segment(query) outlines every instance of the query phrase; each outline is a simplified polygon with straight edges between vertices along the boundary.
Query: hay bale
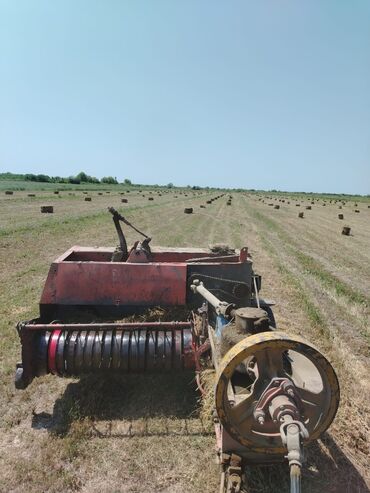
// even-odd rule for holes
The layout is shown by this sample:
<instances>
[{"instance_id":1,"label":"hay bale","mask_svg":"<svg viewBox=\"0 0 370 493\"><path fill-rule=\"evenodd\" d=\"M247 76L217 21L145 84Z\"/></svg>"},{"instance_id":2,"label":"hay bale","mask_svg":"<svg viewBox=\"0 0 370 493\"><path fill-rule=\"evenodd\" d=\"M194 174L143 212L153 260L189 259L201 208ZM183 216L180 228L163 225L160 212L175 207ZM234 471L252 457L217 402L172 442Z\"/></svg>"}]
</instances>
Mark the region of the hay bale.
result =
<instances>
[{"instance_id":1,"label":"hay bale","mask_svg":"<svg viewBox=\"0 0 370 493\"><path fill-rule=\"evenodd\" d=\"M355 212L356 213L360 213L360 210L356 209Z\"/></svg>"},{"instance_id":2,"label":"hay bale","mask_svg":"<svg viewBox=\"0 0 370 493\"><path fill-rule=\"evenodd\" d=\"M59 191L55 190L57 191L54 191L54 194L59 194Z\"/></svg>"},{"instance_id":3,"label":"hay bale","mask_svg":"<svg viewBox=\"0 0 370 493\"><path fill-rule=\"evenodd\" d=\"M300 204L297 203L296 205L295 203L296 207L300 207Z\"/></svg>"},{"instance_id":4,"label":"hay bale","mask_svg":"<svg viewBox=\"0 0 370 493\"><path fill-rule=\"evenodd\" d=\"M91 202L92 198L91 200L91 197L85 197L84 200L90 202Z\"/></svg>"},{"instance_id":5,"label":"hay bale","mask_svg":"<svg viewBox=\"0 0 370 493\"><path fill-rule=\"evenodd\" d=\"M338 219L343 220L344 219L344 215L342 214L338 214Z\"/></svg>"},{"instance_id":6,"label":"hay bale","mask_svg":"<svg viewBox=\"0 0 370 493\"><path fill-rule=\"evenodd\" d=\"M148 199L149 201L153 201L155 199L153 197L149 197Z\"/></svg>"},{"instance_id":7,"label":"hay bale","mask_svg":"<svg viewBox=\"0 0 370 493\"><path fill-rule=\"evenodd\" d=\"M276 205L275 204L274 209L280 209L280 205Z\"/></svg>"},{"instance_id":8,"label":"hay bale","mask_svg":"<svg viewBox=\"0 0 370 493\"><path fill-rule=\"evenodd\" d=\"M29 196L27 197L35 197L36 195L31 193L27 195Z\"/></svg>"},{"instance_id":9,"label":"hay bale","mask_svg":"<svg viewBox=\"0 0 370 493\"><path fill-rule=\"evenodd\" d=\"M207 200L209 201L206 201L207 204L212 204L212 200Z\"/></svg>"},{"instance_id":10,"label":"hay bale","mask_svg":"<svg viewBox=\"0 0 370 493\"><path fill-rule=\"evenodd\" d=\"M310 206L306 206L306 210L311 210L312 208L312 206L308 205Z\"/></svg>"},{"instance_id":11,"label":"hay bale","mask_svg":"<svg viewBox=\"0 0 370 493\"><path fill-rule=\"evenodd\" d=\"M344 235L349 236L351 231L351 228L348 226L344 226L342 230L342 235Z\"/></svg>"},{"instance_id":12,"label":"hay bale","mask_svg":"<svg viewBox=\"0 0 370 493\"><path fill-rule=\"evenodd\" d=\"M104 194L102 192L98 192L98 196L99 194L100 196Z\"/></svg>"},{"instance_id":13,"label":"hay bale","mask_svg":"<svg viewBox=\"0 0 370 493\"><path fill-rule=\"evenodd\" d=\"M41 206L41 213L51 213L55 212L53 210L53 206Z\"/></svg>"},{"instance_id":14,"label":"hay bale","mask_svg":"<svg viewBox=\"0 0 370 493\"><path fill-rule=\"evenodd\" d=\"M184 211L185 214L192 214L193 212L193 208L185 208Z\"/></svg>"},{"instance_id":15,"label":"hay bale","mask_svg":"<svg viewBox=\"0 0 370 493\"><path fill-rule=\"evenodd\" d=\"M206 206L204 205L200 205L200 208L206 208Z\"/></svg>"},{"instance_id":16,"label":"hay bale","mask_svg":"<svg viewBox=\"0 0 370 493\"><path fill-rule=\"evenodd\" d=\"M300 218L304 218L304 214L305 213L301 212L299 213L298 214L299 219Z\"/></svg>"},{"instance_id":17,"label":"hay bale","mask_svg":"<svg viewBox=\"0 0 370 493\"><path fill-rule=\"evenodd\" d=\"M128 199L126 198L122 198L121 201L123 203L128 203Z\"/></svg>"},{"instance_id":18,"label":"hay bale","mask_svg":"<svg viewBox=\"0 0 370 493\"><path fill-rule=\"evenodd\" d=\"M12 191L5 191L5 195L13 195L14 192Z\"/></svg>"}]
</instances>

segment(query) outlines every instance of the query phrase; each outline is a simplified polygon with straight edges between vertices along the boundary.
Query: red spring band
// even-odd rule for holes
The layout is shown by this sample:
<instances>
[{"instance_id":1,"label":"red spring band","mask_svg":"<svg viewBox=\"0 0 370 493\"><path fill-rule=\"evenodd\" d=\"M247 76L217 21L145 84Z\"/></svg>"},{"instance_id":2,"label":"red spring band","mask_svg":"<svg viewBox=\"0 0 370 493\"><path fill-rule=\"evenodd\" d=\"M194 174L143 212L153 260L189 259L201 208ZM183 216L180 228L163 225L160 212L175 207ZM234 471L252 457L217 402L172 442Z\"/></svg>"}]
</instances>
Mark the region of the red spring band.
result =
<instances>
[{"instance_id":1,"label":"red spring band","mask_svg":"<svg viewBox=\"0 0 370 493\"><path fill-rule=\"evenodd\" d=\"M56 366L56 355L57 347L60 335L62 331L59 329L52 331L51 336L49 341L48 352L48 368L51 373L57 375L58 373Z\"/></svg>"}]
</instances>

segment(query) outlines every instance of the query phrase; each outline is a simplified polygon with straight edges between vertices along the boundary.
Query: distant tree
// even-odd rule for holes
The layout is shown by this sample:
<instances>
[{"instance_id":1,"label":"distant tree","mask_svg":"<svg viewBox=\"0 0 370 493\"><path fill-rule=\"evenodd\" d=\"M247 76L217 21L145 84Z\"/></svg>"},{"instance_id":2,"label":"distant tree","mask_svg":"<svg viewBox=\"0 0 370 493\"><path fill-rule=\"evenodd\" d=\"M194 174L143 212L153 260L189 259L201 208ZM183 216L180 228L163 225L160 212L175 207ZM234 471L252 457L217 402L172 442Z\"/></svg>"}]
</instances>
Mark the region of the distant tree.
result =
<instances>
[{"instance_id":1,"label":"distant tree","mask_svg":"<svg viewBox=\"0 0 370 493\"><path fill-rule=\"evenodd\" d=\"M68 183L73 184L80 184L80 180L76 177L70 176L68 179Z\"/></svg>"},{"instance_id":2,"label":"distant tree","mask_svg":"<svg viewBox=\"0 0 370 493\"><path fill-rule=\"evenodd\" d=\"M167 184L166 187L169 188L173 188L174 186L175 185L171 182Z\"/></svg>"},{"instance_id":3,"label":"distant tree","mask_svg":"<svg viewBox=\"0 0 370 493\"><path fill-rule=\"evenodd\" d=\"M75 178L79 180L82 183L99 183L99 180L96 178L88 175L84 172L82 171L78 174L77 174Z\"/></svg>"},{"instance_id":4,"label":"distant tree","mask_svg":"<svg viewBox=\"0 0 370 493\"><path fill-rule=\"evenodd\" d=\"M118 184L118 183L117 179L111 176L107 176L109 177L103 177L100 181L102 182L100 183L111 184Z\"/></svg>"},{"instance_id":5,"label":"distant tree","mask_svg":"<svg viewBox=\"0 0 370 493\"><path fill-rule=\"evenodd\" d=\"M37 181L37 178L35 174L25 174L25 180L30 181Z\"/></svg>"},{"instance_id":6,"label":"distant tree","mask_svg":"<svg viewBox=\"0 0 370 493\"><path fill-rule=\"evenodd\" d=\"M36 181L41 182L51 182L51 180L50 176L42 174L38 174L36 177Z\"/></svg>"},{"instance_id":7,"label":"distant tree","mask_svg":"<svg viewBox=\"0 0 370 493\"><path fill-rule=\"evenodd\" d=\"M88 182L88 178L89 178L87 174L85 172L81 171L81 172L77 174L75 178L79 180L81 182Z\"/></svg>"},{"instance_id":8,"label":"distant tree","mask_svg":"<svg viewBox=\"0 0 370 493\"><path fill-rule=\"evenodd\" d=\"M131 180L126 178L123 183L126 185L132 185L132 184Z\"/></svg>"}]
</instances>

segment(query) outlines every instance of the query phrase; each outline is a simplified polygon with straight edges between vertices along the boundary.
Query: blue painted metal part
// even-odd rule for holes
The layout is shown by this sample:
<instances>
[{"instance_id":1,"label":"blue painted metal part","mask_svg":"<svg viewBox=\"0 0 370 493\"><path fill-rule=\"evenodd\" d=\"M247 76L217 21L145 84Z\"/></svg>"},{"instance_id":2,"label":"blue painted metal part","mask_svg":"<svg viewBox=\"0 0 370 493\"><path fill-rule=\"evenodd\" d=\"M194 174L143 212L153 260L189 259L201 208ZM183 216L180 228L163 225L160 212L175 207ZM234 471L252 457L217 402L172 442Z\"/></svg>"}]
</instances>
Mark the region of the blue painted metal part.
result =
<instances>
[{"instance_id":1,"label":"blue painted metal part","mask_svg":"<svg viewBox=\"0 0 370 493\"><path fill-rule=\"evenodd\" d=\"M221 338L222 331L225 325L226 325L230 322L221 315L217 315L216 322L216 329L215 331L217 338Z\"/></svg>"}]
</instances>

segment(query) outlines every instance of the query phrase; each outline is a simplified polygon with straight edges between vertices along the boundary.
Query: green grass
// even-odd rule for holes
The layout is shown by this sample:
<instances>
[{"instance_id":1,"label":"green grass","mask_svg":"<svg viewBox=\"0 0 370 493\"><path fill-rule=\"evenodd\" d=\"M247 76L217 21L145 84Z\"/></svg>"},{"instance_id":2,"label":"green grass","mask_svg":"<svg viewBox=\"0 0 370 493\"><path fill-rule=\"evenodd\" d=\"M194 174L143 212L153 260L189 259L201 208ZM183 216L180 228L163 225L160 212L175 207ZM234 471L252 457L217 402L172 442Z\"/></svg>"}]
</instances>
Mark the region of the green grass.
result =
<instances>
[{"instance_id":1,"label":"green grass","mask_svg":"<svg viewBox=\"0 0 370 493\"><path fill-rule=\"evenodd\" d=\"M274 258L276 267L289 285L293 288L294 296L297 302L303 309L311 323L315 328L319 330L320 334L330 339L330 332L326 323L320 311L311 300L308 294L304 290L302 285L295 275L278 259L276 251L268 240L261 234L260 235L261 241L266 251L270 253Z\"/></svg>"},{"instance_id":2,"label":"green grass","mask_svg":"<svg viewBox=\"0 0 370 493\"><path fill-rule=\"evenodd\" d=\"M336 294L347 298L351 302L365 305L366 307L370 305L369 299L349 286L344 283L335 276L324 269L322 267L316 260L300 251L296 251L295 256L307 273L315 277L323 283L327 287L333 289Z\"/></svg>"},{"instance_id":3,"label":"green grass","mask_svg":"<svg viewBox=\"0 0 370 493\"><path fill-rule=\"evenodd\" d=\"M284 241L287 249L294 257L305 271L317 279L326 287L334 290L335 293L339 296L345 297L349 302L364 305L367 307L370 305L370 301L366 296L355 290L339 279L334 275L326 270L317 260L299 250L298 247L294 246L294 240L277 222L256 210L252 210L251 215L256 219L261 222L270 230L274 232L278 235L279 239Z\"/></svg>"}]
</instances>

